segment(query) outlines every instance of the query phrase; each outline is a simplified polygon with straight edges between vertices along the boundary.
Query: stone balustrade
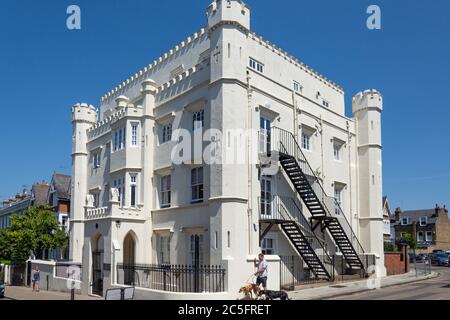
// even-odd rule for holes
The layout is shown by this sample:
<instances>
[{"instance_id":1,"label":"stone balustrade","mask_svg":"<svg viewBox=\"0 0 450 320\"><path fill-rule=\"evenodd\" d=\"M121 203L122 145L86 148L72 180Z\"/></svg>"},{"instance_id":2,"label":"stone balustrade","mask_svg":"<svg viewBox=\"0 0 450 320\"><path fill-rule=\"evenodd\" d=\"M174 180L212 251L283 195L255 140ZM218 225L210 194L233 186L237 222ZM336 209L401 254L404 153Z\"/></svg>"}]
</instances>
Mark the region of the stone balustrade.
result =
<instances>
[{"instance_id":1,"label":"stone balustrade","mask_svg":"<svg viewBox=\"0 0 450 320\"><path fill-rule=\"evenodd\" d=\"M109 216L110 215L110 211L108 207L104 207L100 208L97 208L87 209L85 216L85 219L88 220L94 220L104 218Z\"/></svg>"}]
</instances>

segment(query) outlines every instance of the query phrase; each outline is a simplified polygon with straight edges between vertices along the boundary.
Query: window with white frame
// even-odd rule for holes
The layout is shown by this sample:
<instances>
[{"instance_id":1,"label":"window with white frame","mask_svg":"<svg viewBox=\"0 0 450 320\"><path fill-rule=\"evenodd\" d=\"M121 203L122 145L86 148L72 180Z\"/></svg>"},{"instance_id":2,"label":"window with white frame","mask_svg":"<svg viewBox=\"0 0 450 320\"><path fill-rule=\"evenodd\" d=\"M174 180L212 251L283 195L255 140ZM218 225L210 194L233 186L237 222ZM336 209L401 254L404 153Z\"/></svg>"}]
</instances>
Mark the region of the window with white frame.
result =
<instances>
[{"instance_id":1,"label":"window with white frame","mask_svg":"<svg viewBox=\"0 0 450 320\"><path fill-rule=\"evenodd\" d=\"M171 206L171 175L169 175L161 177L161 186L160 184L161 192L161 208L167 208Z\"/></svg>"},{"instance_id":2,"label":"window with white frame","mask_svg":"<svg viewBox=\"0 0 450 320\"><path fill-rule=\"evenodd\" d=\"M275 254L275 240L272 238L264 238L262 242L262 253L266 255L271 255Z\"/></svg>"},{"instance_id":3,"label":"window with white frame","mask_svg":"<svg viewBox=\"0 0 450 320\"><path fill-rule=\"evenodd\" d=\"M203 235L196 235L192 234L190 237L189 254L190 265L200 265L200 266L204 265L204 239Z\"/></svg>"},{"instance_id":4,"label":"window with white frame","mask_svg":"<svg viewBox=\"0 0 450 320\"><path fill-rule=\"evenodd\" d=\"M272 125L271 120L266 118L266 117L261 116L260 119L260 137L259 135L260 143L260 152L262 152L266 153L270 151L271 151L272 129L271 131Z\"/></svg>"},{"instance_id":5,"label":"window with white frame","mask_svg":"<svg viewBox=\"0 0 450 320\"><path fill-rule=\"evenodd\" d=\"M161 264L170 264L170 236L168 235L162 235L158 237L158 263Z\"/></svg>"},{"instance_id":6,"label":"window with white frame","mask_svg":"<svg viewBox=\"0 0 450 320\"><path fill-rule=\"evenodd\" d=\"M302 149L309 151L313 150L312 149L312 134L311 132L306 130L302 130L302 136L301 145Z\"/></svg>"},{"instance_id":7,"label":"window with white frame","mask_svg":"<svg viewBox=\"0 0 450 320\"><path fill-rule=\"evenodd\" d=\"M429 242L433 241L433 233L431 231L427 231L426 234L426 241Z\"/></svg>"},{"instance_id":8,"label":"window with white frame","mask_svg":"<svg viewBox=\"0 0 450 320\"><path fill-rule=\"evenodd\" d=\"M253 58L250 57L249 64L250 68L257 71L261 73L264 73L264 67L265 67L263 63L259 62Z\"/></svg>"},{"instance_id":9,"label":"window with white frame","mask_svg":"<svg viewBox=\"0 0 450 320\"><path fill-rule=\"evenodd\" d=\"M61 224L62 230L65 230L63 231L67 230L68 218L68 216L67 215L63 215L61 218Z\"/></svg>"},{"instance_id":10,"label":"window with white frame","mask_svg":"<svg viewBox=\"0 0 450 320\"><path fill-rule=\"evenodd\" d=\"M101 164L101 152L99 151L93 153L93 165L94 169L100 168Z\"/></svg>"},{"instance_id":11,"label":"window with white frame","mask_svg":"<svg viewBox=\"0 0 450 320\"><path fill-rule=\"evenodd\" d=\"M125 133L125 129L123 128L121 129L119 129L119 147L118 145L119 150L120 150L124 149L125 145L125 138L126 134Z\"/></svg>"},{"instance_id":12,"label":"window with white frame","mask_svg":"<svg viewBox=\"0 0 450 320\"><path fill-rule=\"evenodd\" d=\"M134 208L137 206L137 175L133 174L134 175L130 175L130 206Z\"/></svg>"},{"instance_id":13,"label":"window with white frame","mask_svg":"<svg viewBox=\"0 0 450 320\"><path fill-rule=\"evenodd\" d=\"M114 131L113 135L113 152L121 150L125 148L126 132L125 128L121 128Z\"/></svg>"},{"instance_id":14,"label":"window with white frame","mask_svg":"<svg viewBox=\"0 0 450 320\"><path fill-rule=\"evenodd\" d=\"M92 191L93 201L94 199L93 204L94 208L99 208L99 206L100 192L98 191L94 191L93 193Z\"/></svg>"},{"instance_id":15,"label":"window with white frame","mask_svg":"<svg viewBox=\"0 0 450 320\"><path fill-rule=\"evenodd\" d=\"M342 185L335 183L334 191L334 195L337 205L335 209L335 213L338 215L339 215L341 211L338 207L342 208L343 206L343 192L344 188Z\"/></svg>"},{"instance_id":16,"label":"window with white frame","mask_svg":"<svg viewBox=\"0 0 450 320\"><path fill-rule=\"evenodd\" d=\"M420 232L417 232L417 241L419 242L423 242L424 240L424 233L422 231L418 231Z\"/></svg>"},{"instance_id":17,"label":"window with white frame","mask_svg":"<svg viewBox=\"0 0 450 320\"><path fill-rule=\"evenodd\" d=\"M420 226L426 226L427 224L427 216L422 216L424 217L420 217L419 222L420 222Z\"/></svg>"},{"instance_id":18,"label":"window with white frame","mask_svg":"<svg viewBox=\"0 0 450 320\"><path fill-rule=\"evenodd\" d=\"M401 219L401 225L408 225L409 223L409 218L405 217Z\"/></svg>"},{"instance_id":19,"label":"window with white frame","mask_svg":"<svg viewBox=\"0 0 450 320\"><path fill-rule=\"evenodd\" d=\"M113 152L117 151L118 150L119 138L118 140L119 136L119 132L118 131L114 131L113 134Z\"/></svg>"},{"instance_id":20,"label":"window with white frame","mask_svg":"<svg viewBox=\"0 0 450 320\"><path fill-rule=\"evenodd\" d=\"M138 124L136 123L132 123L131 126L131 145L134 146L138 146Z\"/></svg>"},{"instance_id":21,"label":"window with white frame","mask_svg":"<svg viewBox=\"0 0 450 320\"><path fill-rule=\"evenodd\" d=\"M171 141L172 137L172 124L162 125L161 138L161 144L166 143Z\"/></svg>"},{"instance_id":22,"label":"window with white frame","mask_svg":"<svg viewBox=\"0 0 450 320\"><path fill-rule=\"evenodd\" d=\"M334 140L333 144L334 158L337 161L341 161L341 150L342 152L343 143L339 141L335 140Z\"/></svg>"},{"instance_id":23,"label":"window with white frame","mask_svg":"<svg viewBox=\"0 0 450 320\"><path fill-rule=\"evenodd\" d=\"M193 203L199 202L203 201L204 194L203 173L203 167L198 167L200 168L196 168L192 169L191 174L191 199Z\"/></svg>"},{"instance_id":24,"label":"window with white frame","mask_svg":"<svg viewBox=\"0 0 450 320\"><path fill-rule=\"evenodd\" d=\"M298 93L301 93L303 88L301 84L299 82L295 81L293 83L293 90Z\"/></svg>"},{"instance_id":25,"label":"window with white frame","mask_svg":"<svg viewBox=\"0 0 450 320\"><path fill-rule=\"evenodd\" d=\"M193 115L193 129L194 131L200 129L204 127L204 110L199 110L201 111L194 112Z\"/></svg>"},{"instance_id":26,"label":"window with white frame","mask_svg":"<svg viewBox=\"0 0 450 320\"><path fill-rule=\"evenodd\" d=\"M125 205L125 178L121 178L113 181L113 185L118 191L118 200L121 207L124 207Z\"/></svg>"}]
</instances>

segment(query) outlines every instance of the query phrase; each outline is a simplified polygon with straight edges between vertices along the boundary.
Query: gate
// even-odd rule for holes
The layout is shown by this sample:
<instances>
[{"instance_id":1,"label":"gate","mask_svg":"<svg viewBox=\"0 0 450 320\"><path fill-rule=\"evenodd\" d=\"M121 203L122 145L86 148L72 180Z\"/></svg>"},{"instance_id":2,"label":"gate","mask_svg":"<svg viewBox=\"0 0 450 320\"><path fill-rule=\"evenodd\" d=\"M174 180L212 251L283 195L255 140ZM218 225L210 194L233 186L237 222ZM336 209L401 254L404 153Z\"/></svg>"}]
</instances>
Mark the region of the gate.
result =
<instances>
[{"instance_id":1,"label":"gate","mask_svg":"<svg viewBox=\"0 0 450 320\"><path fill-rule=\"evenodd\" d=\"M26 286L31 286L31 279L32 269L32 265L31 261L27 261L27 266L26 271L27 269L26 280Z\"/></svg>"},{"instance_id":2,"label":"gate","mask_svg":"<svg viewBox=\"0 0 450 320\"><path fill-rule=\"evenodd\" d=\"M103 295L103 251L95 251L92 253L93 261L93 266L92 287L92 293L101 296Z\"/></svg>"}]
</instances>

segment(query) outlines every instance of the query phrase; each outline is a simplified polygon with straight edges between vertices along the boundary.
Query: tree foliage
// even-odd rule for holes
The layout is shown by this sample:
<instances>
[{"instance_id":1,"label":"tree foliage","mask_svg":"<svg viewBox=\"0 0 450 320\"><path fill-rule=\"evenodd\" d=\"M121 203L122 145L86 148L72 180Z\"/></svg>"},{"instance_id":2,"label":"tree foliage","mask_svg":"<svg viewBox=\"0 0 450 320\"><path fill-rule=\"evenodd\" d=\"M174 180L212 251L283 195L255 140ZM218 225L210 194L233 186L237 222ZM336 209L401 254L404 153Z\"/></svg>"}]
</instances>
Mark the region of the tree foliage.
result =
<instances>
[{"instance_id":1,"label":"tree foliage","mask_svg":"<svg viewBox=\"0 0 450 320\"><path fill-rule=\"evenodd\" d=\"M38 259L42 259L44 250L53 250L58 248L67 246L68 238L65 232L60 226L55 217L55 213L47 207L31 207L22 215L16 215L11 218L11 226L0 233L0 258L10 260L15 263L22 263L28 259L32 255Z\"/></svg>"},{"instance_id":2,"label":"tree foliage","mask_svg":"<svg viewBox=\"0 0 450 320\"><path fill-rule=\"evenodd\" d=\"M417 246L417 243L415 238L414 235L407 233L408 234L404 234L402 238L402 242L408 245L410 249L415 250Z\"/></svg>"},{"instance_id":3,"label":"tree foliage","mask_svg":"<svg viewBox=\"0 0 450 320\"><path fill-rule=\"evenodd\" d=\"M395 249L395 244L387 242L385 242L384 245L384 252L394 252L396 248Z\"/></svg>"}]
</instances>

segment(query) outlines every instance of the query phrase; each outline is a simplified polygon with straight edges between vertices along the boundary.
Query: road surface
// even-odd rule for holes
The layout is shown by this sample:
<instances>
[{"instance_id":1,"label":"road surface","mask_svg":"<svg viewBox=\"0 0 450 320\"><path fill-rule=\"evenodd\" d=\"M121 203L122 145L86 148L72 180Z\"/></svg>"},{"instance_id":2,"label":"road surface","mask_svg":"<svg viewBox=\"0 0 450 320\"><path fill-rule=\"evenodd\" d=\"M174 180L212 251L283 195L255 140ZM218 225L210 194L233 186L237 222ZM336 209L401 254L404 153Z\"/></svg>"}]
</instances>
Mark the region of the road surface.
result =
<instances>
[{"instance_id":1,"label":"road surface","mask_svg":"<svg viewBox=\"0 0 450 320\"><path fill-rule=\"evenodd\" d=\"M433 272L437 272L441 275L436 278L419 282L401 285L393 287L384 288L377 290L330 298L329 300L450 300L450 267L433 267Z\"/></svg>"}]
</instances>

